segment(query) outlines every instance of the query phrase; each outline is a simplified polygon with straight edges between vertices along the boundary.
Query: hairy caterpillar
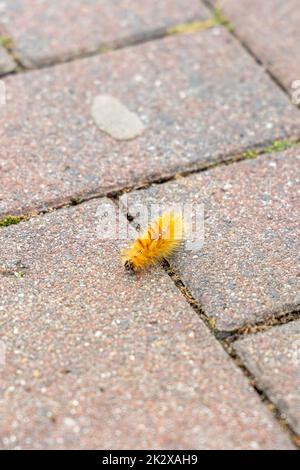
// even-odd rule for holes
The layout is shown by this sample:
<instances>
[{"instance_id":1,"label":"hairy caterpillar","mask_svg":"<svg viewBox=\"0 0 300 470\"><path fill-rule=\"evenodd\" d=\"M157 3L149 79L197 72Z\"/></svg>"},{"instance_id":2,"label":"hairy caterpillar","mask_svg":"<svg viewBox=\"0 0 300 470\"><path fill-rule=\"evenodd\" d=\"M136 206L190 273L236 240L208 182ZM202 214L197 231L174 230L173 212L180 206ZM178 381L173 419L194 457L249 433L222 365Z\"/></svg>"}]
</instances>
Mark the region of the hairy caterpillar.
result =
<instances>
[{"instance_id":1,"label":"hairy caterpillar","mask_svg":"<svg viewBox=\"0 0 300 470\"><path fill-rule=\"evenodd\" d=\"M168 212L157 218L153 224L149 225L148 229L144 231L140 237L136 239L130 247L122 251L122 259L126 270L130 272L134 272L145 268L156 263L165 257L167 257L172 254L175 250L179 248L183 241L184 235L184 224L181 214L174 215L173 212Z\"/></svg>"}]
</instances>

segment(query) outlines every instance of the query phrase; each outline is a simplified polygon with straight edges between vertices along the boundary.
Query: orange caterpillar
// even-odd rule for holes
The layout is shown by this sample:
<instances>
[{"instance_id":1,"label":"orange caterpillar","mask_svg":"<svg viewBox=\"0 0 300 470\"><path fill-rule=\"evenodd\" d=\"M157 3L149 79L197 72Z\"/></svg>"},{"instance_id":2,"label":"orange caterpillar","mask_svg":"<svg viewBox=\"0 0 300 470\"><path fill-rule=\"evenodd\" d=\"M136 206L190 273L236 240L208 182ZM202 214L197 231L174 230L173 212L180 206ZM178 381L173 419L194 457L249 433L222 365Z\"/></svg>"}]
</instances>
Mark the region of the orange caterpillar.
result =
<instances>
[{"instance_id":1,"label":"orange caterpillar","mask_svg":"<svg viewBox=\"0 0 300 470\"><path fill-rule=\"evenodd\" d=\"M173 215L173 212L168 212L157 218L153 224L149 226L147 230L138 238L134 242L129 248L123 251L122 256L125 269L130 272L134 272L145 268L156 263L166 257L172 254L175 250L179 248L182 243L184 235L184 224L181 215Z\"/></svg>"}]
</instances>

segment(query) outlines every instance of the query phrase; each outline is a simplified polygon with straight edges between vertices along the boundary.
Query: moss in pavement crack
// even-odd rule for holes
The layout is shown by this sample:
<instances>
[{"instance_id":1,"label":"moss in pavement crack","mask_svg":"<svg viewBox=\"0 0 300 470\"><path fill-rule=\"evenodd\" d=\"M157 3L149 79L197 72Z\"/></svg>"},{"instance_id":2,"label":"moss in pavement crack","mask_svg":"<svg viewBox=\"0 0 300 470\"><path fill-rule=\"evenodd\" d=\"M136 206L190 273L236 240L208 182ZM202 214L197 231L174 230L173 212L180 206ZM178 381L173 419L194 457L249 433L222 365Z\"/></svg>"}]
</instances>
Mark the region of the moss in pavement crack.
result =
<instances>
[{"instance_id":1,"label":"moss in pavement crack","mask_svg":"<svg viewBox=\"0 0 300 470\"><path fill-rule=\"evenodd\" d=\"M213 17L215 24L215 25L219 25L223 26L230 32L234 32L234 26L230 20L226 17L221 8L218 4L214 9L213 12Z\"/></svg>"},{"instance_id":2,"label":"moss in pavement crack","mask_svg":"<svg viewBox=\"0 0 300 470\"><path fill-rule=\"evenodd\" d=\"M9 215L4 218L5 219L0 220L0 227L7 227L11 225L15 225L22 221L24 217L18 216Z\"/></svg>"},{"instance_id":3,"label":"moss in pavement crack","mask_svg":"<svg viewBox=\"0 0 300 470\"><path fill-rule=\"evenodd\" d=\"M0 46L1 46L7 50L7 51L11 52L13 48L13 41L11 37L6 35L7 36L0 36Z\"/></svg>"},{"instance_id":4,"label":"moss in pavement crack","mask_svg":"<svg viewBox=\"0 0 300 470\"><path fill-rule=\"evenodd\" d=\"M242 156L246 159L256 158L259 155L265 153L270 153L281 152L290 148L298 144L298 142L297 141L289 140L277 140L270 144L270 145L260 149L255 148L253 149L249 149L244 152L243 152Z\"/></svg>"},{"instance_id":5,"label":"moss in pavement crack","mask_svg":"<svg viewBox=\"0 0 300 470\"><path fill-rule=\"evenodd\" d=\"M215 22L214 18L210 18L210 19L199 21L194 21L194 22L178 24L168 29L167 32L170 35L186 34L195 32L208 29L213 27L215 26Z\"/></svg>"}]
</instances>

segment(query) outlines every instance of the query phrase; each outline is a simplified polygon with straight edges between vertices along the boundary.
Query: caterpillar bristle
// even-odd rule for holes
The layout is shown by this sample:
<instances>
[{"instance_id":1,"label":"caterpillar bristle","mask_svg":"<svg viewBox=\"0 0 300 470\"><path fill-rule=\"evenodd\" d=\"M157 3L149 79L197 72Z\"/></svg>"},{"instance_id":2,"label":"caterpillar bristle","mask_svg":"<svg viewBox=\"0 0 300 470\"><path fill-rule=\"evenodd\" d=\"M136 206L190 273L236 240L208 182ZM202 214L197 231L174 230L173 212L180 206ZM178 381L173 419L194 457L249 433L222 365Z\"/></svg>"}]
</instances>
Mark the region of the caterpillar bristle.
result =
<instances>
[{"instance_id":1,"label":"caterpillar bristle","mask_svg":"<svg viewBox=\"0 0 300 470\"><path fill-rule=\"evenodd\" d=\"M144 231L140 237L138 237L128 249L123 250L122 254L122 258L126 271L131 272L135 272L146 268L151 265L157 264L161 259L168 257L176 251L182 244L184 237L184 223L181 215L178 214L174 215L173 212L168 212L157 218L153 224L149 225L148 229Z\"/></svg>"}]
</instances>

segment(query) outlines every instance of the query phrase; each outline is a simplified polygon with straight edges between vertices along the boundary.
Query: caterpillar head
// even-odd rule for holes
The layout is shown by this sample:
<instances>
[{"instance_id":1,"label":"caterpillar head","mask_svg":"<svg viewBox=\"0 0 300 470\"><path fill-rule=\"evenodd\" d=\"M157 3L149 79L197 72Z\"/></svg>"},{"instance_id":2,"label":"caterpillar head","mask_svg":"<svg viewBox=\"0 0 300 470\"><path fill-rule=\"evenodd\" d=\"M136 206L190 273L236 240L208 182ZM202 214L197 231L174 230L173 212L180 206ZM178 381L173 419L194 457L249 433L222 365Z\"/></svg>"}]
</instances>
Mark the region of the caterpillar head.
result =
<instances>
[{"instance_id":1,"label":"caterpillar head","mask_svg":"<svg viewBox=\"0 0 300 470\"><path fill-rule=\"evenodd\" d=\"M124 264L124 267L126 271L132 274L136 272L134 264L131 260L126 260Z\"/></svg>"}]
</instances>

